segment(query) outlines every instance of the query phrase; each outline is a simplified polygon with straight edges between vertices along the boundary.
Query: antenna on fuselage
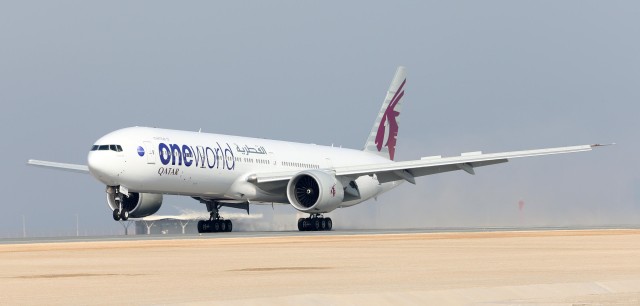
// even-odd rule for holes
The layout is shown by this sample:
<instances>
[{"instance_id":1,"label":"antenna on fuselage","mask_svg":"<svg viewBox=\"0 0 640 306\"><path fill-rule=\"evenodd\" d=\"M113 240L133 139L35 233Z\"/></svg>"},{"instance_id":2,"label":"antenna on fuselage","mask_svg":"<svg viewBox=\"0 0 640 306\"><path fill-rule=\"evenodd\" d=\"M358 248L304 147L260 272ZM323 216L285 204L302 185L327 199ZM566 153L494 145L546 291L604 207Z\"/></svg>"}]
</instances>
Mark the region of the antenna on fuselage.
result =
<instances>
[{"instance_id":1,"label":"antenna on fuselage","mask_svg":"<svg viewBox=\"0 0 640 306\"><path fill-rule=\"evenodd\" d=\"M200 127L198 133L201 133L201 129L202 130Z\"/></svg>"}]
</instances>

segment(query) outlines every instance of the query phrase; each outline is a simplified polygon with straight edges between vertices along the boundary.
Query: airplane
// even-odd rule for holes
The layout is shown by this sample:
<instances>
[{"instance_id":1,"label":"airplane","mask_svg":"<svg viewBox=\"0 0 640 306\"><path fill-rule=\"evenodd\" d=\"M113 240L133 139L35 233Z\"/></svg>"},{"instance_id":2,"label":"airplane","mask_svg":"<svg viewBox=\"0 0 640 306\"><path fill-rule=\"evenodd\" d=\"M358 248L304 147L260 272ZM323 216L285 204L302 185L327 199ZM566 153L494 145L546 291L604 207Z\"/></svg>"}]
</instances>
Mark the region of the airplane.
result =
<instances>
[{"instance_id":1,"label":"airplane","mask_svg":"<svg viewBox=\"0 0 640 306\"><path fill-rule=\"evenodd\" d=\"M322 215L340 208L349 207L379 196L405 182L416 184L416 177L454 171L462 171L474 175L475 168L504 163L510 159L517 158L588 151L603 145L596 144L496 153L471 152L452 157L432 156L415 160L395 161L399 125L398 120L405 92L406 70L402 65L396 71L374 124L362 150L265 139L145 127L132 127L116 130L98 139L89 150L86 165L34 160L26 162L31 165L90 174L106 186L107 201L115 221L151 216L161 207L164 195L188 196L204 204L210 215L209 219L198 221L198 232L231 232L234 224L220 215L219 208L226 207L249 210L249 204L289 204L309 217L298 219L299 231L319 231L333 229L333 220Z\"/></svg>"}]
</instances>

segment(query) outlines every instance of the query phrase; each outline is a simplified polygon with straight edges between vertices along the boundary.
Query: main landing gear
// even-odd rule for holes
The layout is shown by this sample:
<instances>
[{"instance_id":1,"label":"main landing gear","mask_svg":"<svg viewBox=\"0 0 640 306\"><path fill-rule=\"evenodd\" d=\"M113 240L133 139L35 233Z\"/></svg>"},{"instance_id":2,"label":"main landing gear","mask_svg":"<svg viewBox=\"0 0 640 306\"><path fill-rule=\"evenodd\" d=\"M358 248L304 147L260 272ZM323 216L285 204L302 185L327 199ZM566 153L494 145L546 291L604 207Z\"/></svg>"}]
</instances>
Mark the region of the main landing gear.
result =
<instances>
[{"instance_id":1,"label":"main landing gear","mask_svg":"<svg viewBox=\"0 0 640 306\"><path fill-rule=\"evenodd\" d=\"M115 201L118 207L117 209L114 209L113 214L113 219L116 221L127 221L129 217L129 211L125 209L124 204L124 197L128 195L126 195L120 192L119 188L116 188L115 191L116 196L115 197Z\"/></svg>"},{"instance_id":2,"label":"main landing gear","mask_svg":"<svg viewBox=\"0 0 640 306\"><path fill-rule=\"evenodd\" d=\"M326 218L319 214L313 214L308 218L300 218L298 221L298 227L299 231L330 231L332 228L332 222L331 218Z\"/></svg>"},{"instance_id":3,"label":"main landing gear","mask_svg":"<svg viewBox=\"0 0 640 306\"><path fill-rule=\"evenodd\" d=\"M198 233L219 232L231 232L233 228L232 220L225 220L219 216L219 210L221 206L218 202L205 202L207 209L210 213L210 220L201 220L197 222Z\"/></svg>"}]
</instances>

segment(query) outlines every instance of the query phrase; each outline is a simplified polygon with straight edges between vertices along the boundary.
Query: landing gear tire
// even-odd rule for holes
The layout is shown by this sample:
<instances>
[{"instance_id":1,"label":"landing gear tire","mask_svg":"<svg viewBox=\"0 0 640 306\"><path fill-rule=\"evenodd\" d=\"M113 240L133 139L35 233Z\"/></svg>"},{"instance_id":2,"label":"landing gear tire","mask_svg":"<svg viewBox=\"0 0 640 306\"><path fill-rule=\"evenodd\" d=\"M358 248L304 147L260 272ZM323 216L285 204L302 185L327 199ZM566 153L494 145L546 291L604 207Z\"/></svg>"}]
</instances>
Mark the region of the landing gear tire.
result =
<instances>
[{"instance_id":1,"label":"landing gear tire","mask_svg":"<svg viewBox=\"0 0 640 306\"><path fill-rule=\"evenodd\" d=\"M297 223L299 231L332 231L332 222L331 218L325 218L319 215L315 215L308 218L302 218L298 219L298 223Z\"/></svg>"},{"instance_id":2,"label":"landing gear tire","mask_svg":"<svg viewBox=\"0 0 640 306\"><path fill-rule=\"evenodd\" d=\"M233 229L233 224L231 220L200 220L197 225L198 233L224 232L231 232Z\"/></svg>"},{"instance_id":3,"label":"landing gear tire","mask_svg":"<svg viewBox=\"0 0 640 306\"><path fill-rule=\"evenodd\" d=\"M120 219L124 221L127 221L129 217L129 211L125 210L123 210L120 214Z\"/></svg>"},{"instance_id":4,"label":"landing gear tire","mask_svg":"<svg viewBox=\"0 0 640 306\"><path fill-rule=\"evenodd\" d=\"M121 217L120 218L120 213L116 210L114 210L113 213L113 219L116 221L120 221Z\"/></svg>"},{"instance_id":5,"label":"landing gear tire","mask_svg":"<svg viewBox=\"0 0 640 306\"><path fill-rule=\"evenodd\" d=\"M207 209L210 214L209 220L202 220L198 222L198 233L221 232L231 232L233 228L233 225L231 221L222 219L219 214L219 210L222 206L219 202L211 200L201 200L202 203L206 204Z\"/></svg>"}]
</instances>

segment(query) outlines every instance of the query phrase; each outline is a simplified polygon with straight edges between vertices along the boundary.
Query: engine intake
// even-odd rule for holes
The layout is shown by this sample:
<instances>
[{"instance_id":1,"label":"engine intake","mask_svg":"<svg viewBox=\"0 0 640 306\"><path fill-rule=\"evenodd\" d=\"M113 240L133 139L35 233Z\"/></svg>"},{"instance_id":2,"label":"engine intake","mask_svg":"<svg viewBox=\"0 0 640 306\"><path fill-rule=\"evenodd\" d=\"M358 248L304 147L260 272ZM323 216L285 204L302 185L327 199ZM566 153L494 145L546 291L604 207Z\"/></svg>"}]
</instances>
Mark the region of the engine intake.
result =
<instances>
[{"instance_id":1,"label":"engine intake","mask_svg":"<svg viewBox=\"0 0 640 306\"><path fill-rule=\"evenodd\" d=\"M140 193L131 192L127 198L125 195L123 202L123 209L129 212L129 218L142 218L154 214L160 209L163 199L162 194ZM115 193L107 193L107 200L109 207L113 210L119 209L115 199Z\"/></svg>"},{"instance_id":2,"label":"engine intake","mask_svg":"<svg viewBox=\"0 0 640 306\"><path fill-rule=\"evenodd\" d=\"M297 210L308 213L326 213L335 210L342 202L344 198L344 189L340 181L330 174L322 171L314 170L303 171L295 175L289 182L287 188L287 196L289 201Z\"/></svg>"}]
</instances>

